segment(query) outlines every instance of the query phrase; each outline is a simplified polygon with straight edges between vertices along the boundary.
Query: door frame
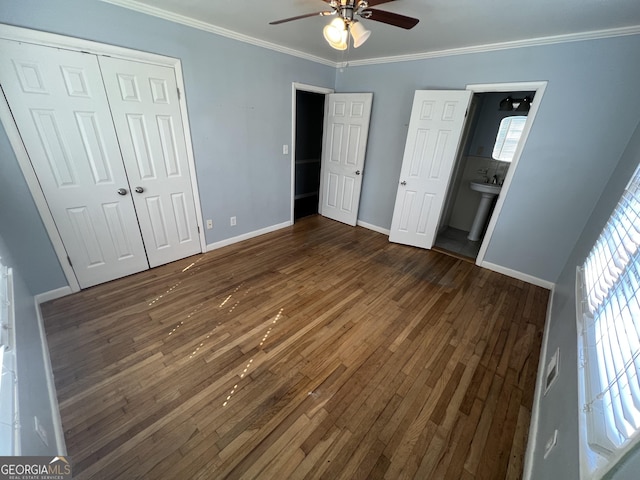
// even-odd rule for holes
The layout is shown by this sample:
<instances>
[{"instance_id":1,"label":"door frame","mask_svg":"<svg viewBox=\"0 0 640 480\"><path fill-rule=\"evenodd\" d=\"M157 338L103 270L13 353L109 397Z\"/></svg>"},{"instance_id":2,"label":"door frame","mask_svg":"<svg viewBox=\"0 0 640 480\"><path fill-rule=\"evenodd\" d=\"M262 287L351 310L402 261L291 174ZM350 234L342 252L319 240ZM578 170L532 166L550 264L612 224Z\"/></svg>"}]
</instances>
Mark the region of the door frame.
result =
<instances>
[{"instance_id":1,"label":"door frame","mask_svg":"<svg viewBox=\"0 0 640 480\"><path fill-rule=\"evenodd\" d=\"M493 266L484 261L484 257L494 231L496 224L509 190L511 182L521 156L522 151L527 141L528 137L536 116L548 82L546 81L536 81L532 82L519 82L487 84L470 84L466 86L466 90L472 91L472 95L483 93L488 93L522 91L535 91L534 99L531 105L524 128L502 186L501 191L489 221L486 232L483 238L479 252L476 258L476 265L489 269ZM468 120L468 116L465 122L465 127Z\"/></svg>"},{"instance_id":2,"label":"door frame","mask_svg":"<svg viewBox=\"0 0 640 480\"><path fill-rule=\"evenodd\" d=\"M195 167L195 161L192 146L181 63L179 59L91 41L2 24L0 24L0 38L15 41L68 50L88 53L100 56L105 55L121 59L169 67L174 69L180 94L179 102L187 149L187 157L199 231L199 238L202 252L207 252L203 224L203 219ZM66 250L59 234L34 170L4 95L0 95L0 120L4 127L21 169L60 264L72 292L80 291L80 286L73 270L68 261Z\"/></svg>"},{"instance_id":3,"label":"door frame","mask_svg":"<svg viewBox=\"0 0 640 480\"><path fill-rule=\"evenodd\" d=\"M326 95L334 93L334 89L330 88L316 86L297 82L292 82L292 121L291 144L291 148L290 152L291 156L291 193L290 197L291 201L290 206L290 224L294 224L295 188L295 176L296 140L297 118L297 95L297 91L302 91L321 94L325 95L325 117L326 115Z\"/></svg>"}]
</instances>

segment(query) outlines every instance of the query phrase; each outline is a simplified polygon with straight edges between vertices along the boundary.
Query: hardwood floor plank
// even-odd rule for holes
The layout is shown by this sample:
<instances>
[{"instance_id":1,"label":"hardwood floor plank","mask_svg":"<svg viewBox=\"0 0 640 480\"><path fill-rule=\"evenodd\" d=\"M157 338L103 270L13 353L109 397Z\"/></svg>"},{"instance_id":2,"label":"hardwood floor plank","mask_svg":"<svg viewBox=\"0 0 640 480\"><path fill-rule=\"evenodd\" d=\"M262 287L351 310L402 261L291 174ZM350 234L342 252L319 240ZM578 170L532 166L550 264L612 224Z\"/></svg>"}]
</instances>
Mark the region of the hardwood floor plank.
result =
<instances>
[{"instance_id":1,"label":"hardwood floor plank","mask_svg":"<svg viewBox=\"0 0 640 480\"><path fill-rule=\"evenodd\" d=\"M307 477L312 469L314 468L327 453L329 448L335 443L339 435L340 431L337 427L334 427L325 432L324 436L323 436L313 443L313 447L308 451L301 450L305 456L303 460L297 465L295 470L291 474L291 480L299 480ZM314 432L318 432L317 428Z\"/></svg>"},{"instance_id":2,"label":"hardwood floor plank","mask_svg":"<svg viewBox=\"0 0 640 480\"><path fill-rule=\"evenodd\" d=\"M386 236L358 227L354 228L314 215L281 230L104 284L46 303L42 308L68 453L77 479L166 478L212 479L271 478L314 479L426 479L521 478L537 368L549 292L440 253L391 243Z\"/></svg>"}]
</instances>

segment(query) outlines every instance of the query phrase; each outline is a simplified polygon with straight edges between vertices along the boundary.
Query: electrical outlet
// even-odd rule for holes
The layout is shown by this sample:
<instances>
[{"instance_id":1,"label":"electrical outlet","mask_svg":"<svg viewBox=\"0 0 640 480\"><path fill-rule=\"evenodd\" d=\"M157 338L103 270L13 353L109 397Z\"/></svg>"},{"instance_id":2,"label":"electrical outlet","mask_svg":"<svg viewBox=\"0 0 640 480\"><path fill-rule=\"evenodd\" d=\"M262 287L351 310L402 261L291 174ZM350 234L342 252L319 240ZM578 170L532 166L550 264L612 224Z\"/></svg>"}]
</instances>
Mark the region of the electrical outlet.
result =
<instances>
[{"instance_id":1,"label":"electrical outlet","mask_svg":"<svg viewBox=\"0 0 640 480\"><path fill-rule=\"evenodd\" d=\"M48 447L49 446L48 439L47 431L45 429L39 421L38 417L34 417L34 427L35 431L44 444Z\"/></svg>"},{"instance_id":2,"label":"electrical outlet","mask_svg":"<svg viewBox=\"0 0 640 480\"><path fill-rule=\"evenodd\" d=\"M206 220L206 228L208 229L212 229L213 227L213 221L211 219L207 219L209 220Z\"/></svg>"},{"instance_id":3,"label":"electrical outlet","mask_svg":"<svg viewBox=\"0 0 640 480\"><path fill-rule=\"evenodd\" d=\"M289 152L289 146L287 144L283 144L283 146L282 151L283 155L287 155Z\"/></svg>"},{"instance_id":4,"label":"electrical outlet","mask_svg":"<svg viewBox=\"0 0 640 480\"><path fill-rule=\"evenodd\" d=\"M544 458L546 459L553 449L557 444L558 436L558 431L559 430L555 429L553 434L548 440L545 445Z\"/></svg>"},{"instance_id":5,"label":"electrical outlet","mask_svg":"<svg viewBox=\"0 0 640 480\"><path fill-rule=\"evenodd\" d=\"M236 226L236 216L231 216L230 219L230 225L232 226Z\"/></svg>"}]
</instances>

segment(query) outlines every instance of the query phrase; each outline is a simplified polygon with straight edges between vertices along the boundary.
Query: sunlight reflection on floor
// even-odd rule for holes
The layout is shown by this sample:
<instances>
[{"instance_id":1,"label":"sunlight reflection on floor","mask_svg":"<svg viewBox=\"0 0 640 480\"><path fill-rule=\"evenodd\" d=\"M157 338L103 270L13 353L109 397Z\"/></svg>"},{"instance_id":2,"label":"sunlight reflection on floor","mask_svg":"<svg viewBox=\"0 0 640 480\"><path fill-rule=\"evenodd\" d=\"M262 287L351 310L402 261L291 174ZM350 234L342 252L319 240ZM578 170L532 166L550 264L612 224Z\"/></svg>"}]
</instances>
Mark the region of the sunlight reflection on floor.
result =
<instances>
[{"instance_id":1,"label":"sunlight reflection on floor","mask_svg":"<svg viewBox=\"0 0 640 480\"><path fill-rule=\"evenodd\" d=\"M266 341L275 325L281 317L285 309L281 308L271 323L263 337L261 343L260 341L259 347L262 347ZM226 407L238 387L238 384L235 384L233 388L227 397L222 406ZM253 362L251 358L240 375L240 379L243 379L248 373L250 367Z\"/></svg>"}]
</instances>

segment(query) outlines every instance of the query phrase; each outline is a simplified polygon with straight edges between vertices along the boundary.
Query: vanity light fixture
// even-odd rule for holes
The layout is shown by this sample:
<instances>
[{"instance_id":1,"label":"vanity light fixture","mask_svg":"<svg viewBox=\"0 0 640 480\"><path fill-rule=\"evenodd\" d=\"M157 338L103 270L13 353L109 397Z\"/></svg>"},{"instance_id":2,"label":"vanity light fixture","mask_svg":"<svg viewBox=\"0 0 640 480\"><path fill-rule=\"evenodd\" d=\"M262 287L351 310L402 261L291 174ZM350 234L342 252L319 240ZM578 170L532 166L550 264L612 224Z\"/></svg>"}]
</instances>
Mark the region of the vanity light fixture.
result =
<instances>
[{"instance_id":1,"label":"vanity light fixture","mask_svg":"<svg viewBox=\"0 0 640 480\"><path fill-rule=\"evenodd\" d=\"M530 106L533 99L530 95L520 99L508 96L502 100L499 105L499 111L510 111L527 112L530 110Z\"/></svg>"}]
</instances>

